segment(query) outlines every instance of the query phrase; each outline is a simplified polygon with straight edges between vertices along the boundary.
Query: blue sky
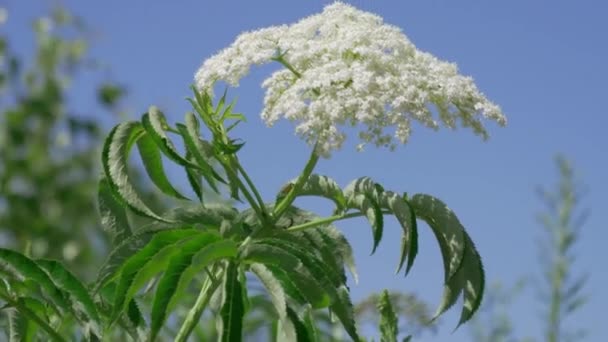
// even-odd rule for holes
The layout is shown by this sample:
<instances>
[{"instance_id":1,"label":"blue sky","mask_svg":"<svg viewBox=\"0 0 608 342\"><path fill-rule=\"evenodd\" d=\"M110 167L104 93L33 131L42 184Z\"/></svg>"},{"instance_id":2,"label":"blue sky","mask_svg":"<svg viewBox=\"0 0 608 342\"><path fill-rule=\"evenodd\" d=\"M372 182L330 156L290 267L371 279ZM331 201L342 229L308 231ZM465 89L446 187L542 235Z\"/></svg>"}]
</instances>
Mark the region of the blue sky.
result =
<instances>
[{"instance_id":1,"label":"blue sky","mask_svg":"<svg viewBox=\"0 0 608 342\"><path fill-rule=\"evenodd\" d=\"M332 176L342 185L357 177L368 175L392 190L430 193L442 199L456 212L482 253L489 282L501 281L508 285L521 276L540 276L535 246L541 231L533 216L544 208L534 193L535 185L551 186L557 180L553 157L557 152L569 157L589 192L582 203L592 211L577 249L576 268L591 275L585 291L592 298L572 323L589 331L588 341L608 341L604 312L608 303L606 259L608 209L606 203L608 164L606 157L608 113L604 102L608 95L608 45L606 40L608 7L603 1L527 0L497 1L462 0L394 1L352 0L351 4L384 17L386 22L399 26L418 48L458 64L462 74L472 75L480 89L503 108L510 122L506 128L488 125L492 137L486 144L466 130L433 132L416 125L411 142L393 152L369 148L363 153L354 152L354 142L318 166L318 172ZM189 108L185 101L194 73L205 58L231 43L239 32L276 24L289 23L320 11L330 1L178 1L112 1L96 2L60 1L83 18L96 33L92 54L110 66L100 78L118 81L127 86L130 94L125 104L135 118L151 104L159 105L175 123ZM433 306L439 303L443 275L439 251L429 230L421 230L419 256L409 277L393 276L398 254L399 227L392 221L387 224L385 238L377 253L369 257L371 232L363 220L338 225L353 242L361 281L351 288L355 299L386 288L415 292ZM284 182L296 176L308 155L308 147L293 135L292 127L286 123L267 129L259 118L263 94L259 85L269 69L257 69L230 93L238 98L238 108L250 119L236 134L248 142L240 158L268 200ZM45 12L51 2L4 0L2 4L9 10L9 22L2 28L14 37L13 44L24 53L31 50L29 20ZM540 336L539 306L535 290L529 290L513 305L515 327L520 336ZM439 335L422 337L424 341L469 341L467 327L451 333L460 310L453 310L444 316ZM93 108L87 88L93 79L84 79L70 100L76 108ZM117 119L105 117L108 127ZM301 202L318 209L318 204Z\"/></svg>"}]
</instances>

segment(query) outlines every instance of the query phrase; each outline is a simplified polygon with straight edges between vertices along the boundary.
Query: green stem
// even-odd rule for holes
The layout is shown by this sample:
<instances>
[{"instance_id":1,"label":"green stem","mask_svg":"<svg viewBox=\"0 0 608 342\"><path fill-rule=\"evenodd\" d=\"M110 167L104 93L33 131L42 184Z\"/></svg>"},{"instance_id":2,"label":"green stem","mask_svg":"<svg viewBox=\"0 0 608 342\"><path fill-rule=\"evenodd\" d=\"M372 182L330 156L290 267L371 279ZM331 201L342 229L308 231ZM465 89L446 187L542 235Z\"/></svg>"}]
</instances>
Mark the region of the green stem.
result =
<instances>
[{"instance_id":1,"label":"green stem","mask_svg":"<svg viewBox=\"0 0 608 342\"><path fill-rule=\"evenodd\" d=\"M185 342L199 322L202 314L213 294L221 282L221 269L213 278L209 276L205 278L205 279L198 297L194 305L188 313L177 335L174 340L176 342Z\"/></svg>"},{"instance_id":2,"label":"green stem","mask_svg":"<svg viewBox=\"0 0 608 342\"><path fill-rule=\"evenodd\" d=\"M62 342L66 341L62 336L57 333L54 329L35 313L28 308L17 301L13 300L10 296L6 296L0 293L0 298L5 301L11 306L15 308L22 314L36 323L40 327L47 332L53 341L57 341Z\"/></svg>"},{"instance_id":3,"label":"green stem","mask_svg":"<svg viewBox=\"0 0 608 342\"><path fill-rule=\"evenodd\" d=\"M290 190L286 196L275 208L273 212L273 218L275 222L279 219L284 212L289 208L302 188L303 186L310 176L319 159L319 156L316 152L317 146L316 144L313 148L311 155L304 169L294 185Z\"/></svg>"},{"instance_id":4,"label":"green stem","mask_svg":"<svg viewBox=\"0 0 608 342\"><path fill-rule=\"evenodd\" d=\"M236 163L238 171L242 174L244 179L256 198L261 209L265 214L266 210L264 202L260 194L251 179L248 175L245 170L240 163L236 159Z\"/></svg>"},{"instance_id":5,"label":"green stem","mask_svg":"<svg viewBox=\"0 0 608 342\"><path fill-rule=\"evenodd\" d=\"M293 226L288 228L287 231L291 232L295 232L304 230L322 225L328 224L333 222L347 219L357 217L364 216L365 214L361 212L356 212L352 213L335 215L308 222L298 225ZM391 211L383 211L382 214L391 214Z\"/></svg>"}]
</instances>

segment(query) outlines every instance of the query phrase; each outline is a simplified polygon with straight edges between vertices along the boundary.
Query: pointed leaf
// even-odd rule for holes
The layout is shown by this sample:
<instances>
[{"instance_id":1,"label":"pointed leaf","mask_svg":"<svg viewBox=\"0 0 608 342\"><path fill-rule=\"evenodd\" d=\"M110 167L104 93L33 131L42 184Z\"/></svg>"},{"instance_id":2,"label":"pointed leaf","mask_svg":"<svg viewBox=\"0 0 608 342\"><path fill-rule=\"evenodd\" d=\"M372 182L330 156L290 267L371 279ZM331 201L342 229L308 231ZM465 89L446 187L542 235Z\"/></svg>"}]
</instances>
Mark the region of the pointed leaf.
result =
<instances>
[{"instance_id":1,"label":"pointed leaf","mask_svg":"<svg viewBox=\"0 0 608 342\"><path fill-rule=\"evenodd\" d=\"M348 197L347 207L359 209L363 213L364 213L371 226L373 235L373 246L371 254L373 255L382 238L383 234L383 214L381 209L377 202L373 201L371 196L364 194L356 194Z\"/></svg>"},{"instance_id":2,"label":"pointed leaf","mask_svg":"<svg viewBox=\"0 0 608 342\"><path fill-rule=\"evenodd\" d=\"M101 337L101 321L95 303L87 290L81 282L59 262L51 260L37 260L36 263L47 272L56 287L68 294L74 308L87 316L85 329L87 330L87 334L94 334L99 340Z\"/></svg>"},{"instance_id":3,"label":"pointed leaf","mask_svg":"<svg viewBox=\"0 0 608 342\"><path fill-rule=\"evenodd\" d=\"M102 163L106 176L115 195L128 205L135 213L161 221L166 221L156 214L142 201L133 185L130 181L127 171L127 159L130 149L133 144L144 132L141 124L134 122L128 122L117 125L110 133L106 139L102 154Z\"/></svg>"},{"instance_id":4,"label":"pointed leaf","mask_svg":"<svg viewBox=\"0 0 608 342\"><path fill-rule=\"evenodd\" d=\"M291 307L287 306L287 314L292 323L295 328L296 334L297 335L296 342L315 342L319 341L318 333L316 327L316 323L313 317L311 307L309 305L305 306L305 307L301 316L296 313Z\"/></svg>"},{"instance_id":5,"label":"pointed leaf","mask_svg":"<svg viewBox=\"0 0 608 342\"><path fill-rule=\"evenodd\" d=\"M98 207L101 218L101 224L104 230L110 237L113 245L118 241L122 241L132 234L126 212L124 207L114 196L107 179L104 177L99 181L98 194Z\"/></svg>"},{"instance_id":6,"label":"pointed leaf","mask_svg":"<svg viewBox=\"0 0 608 342\"><path fill-rule=\"evenodd\" d=\"M231 262L228 265L225 276L223 293L224 297L222 307L220 312L222 325L220 332L220 336L219 340L223 342L241 342L243 337L243 320L245 312L244 309L244 302L242 285L239 280L238 264Z\"/></svg>"},{"instance_id":7,"label":"pointed leaf","mask_svg":"<svg viewBox=\"0 0 608 342\"><path fill-rule=\"evenodd\" d=\"M240 259L245 262L255 263L259 263L263 264L271 270L275 276L282 282L284 289L292 299L296 300L301 303L305 302L309 303L315 308L327 307L330 303L330 298L325 292L319 282L304 265L299 259L283 249L275 246L255 243L250 243L240 250Z\"/></svg>"},{"instance_id":8,"label":"pointed leaf","mask_svg":"<svg viewBox=\"0 0 608 342\"><path fill-rule=\"evenodd\" d=\"M187 199L173 187L165 173L160 151L152 137L147 133L141 136L137 141L138 149L145 169L150 178L157 188L167 195L180 199Z\"/></svg>"},{"instance_id":9,"label":"pointed leaf","mask_svg":"<svg viewBox=\"0 0 608 342\"><path fill-rule=\"evenodd\" d=\"M459 268L464 254L465 238L464 229L454 213L441 201L429 195L421 194L415 194L409 202L418 218L422 219L427 222L437 239L440 247L443 258L445 275L445 282L452 278Z\"/></svg>"},{"instance_id":10,"label":"pointed leaf","mask_svg":"<svg viewBox=\"0 0 608 342\"><path fill-rule=\"evenodd\" d=\"M172 141L170 140L165 131L169 128L164 114L155 106L151 106L146 114L143 115L141 121L145 130L153 139L162 152L170 159L180 165L187 167L197 167L197 165L190 162L180 155Z\"/></svg>"},{"instance_id":11,"label":"pointed leaf","mask_svg":"<svg viewBox=\"0 0 608 342\"><path fill-rule=\"evenodd\" d=\"M150 340L154 340L162 327L168 314L168 308L172 298L176 295L175 291L178 286L183 273L191 263L194 255L199 251L209 245L220 240L219 234L204 232L190 239L183 244L178 253L172 257L165 271L158 284L152 308L151 317Z\"/></svg>"},{"instance_id":12,"label":"pointed leaf","mask_svg":"<svg viewBox=\"0 0 608 342\"><path fill-rule=\"evenodd\" d=\"M409 203L402 197L390 191L386 191L382 196L381 207L389 209L397 219L402 227L403 231L401 242L401 252L400 261L396 273L399 273L407 259L407 264L405 273L408 274L414 262L418 249L418 236L416 218L415 214Z\"/></svg>"},{"instance_id":13,"label":"pointed leaf","mask_svg":"<svg viewBox=\"0 0 608 342\"><path fill-rule=\"evenodd\" d=\"M288 341L296 340L296 332L293 323L287 318L287 305L285 293L279 280L275 277L271 271L262 264L255 263L251 265L251 270L260 280L266 289L281 322L283 337Z\"/></svg>"},{"instance_id":14,"label":"pointed leaf","mask_svg":"<svg viewBox=\"0 0 608 342\"><path fill-rule=\"evenodd\" d=\"M154 258L163 249L187 238L200 234L200 231L195 229L183 229L179 230L168 230L157 233L145 247L141 249L124 262L119 271L120 277L116 288L116 292L114 300L114 310L112 316L112 321L115 321L139 289L156 274L164 270L169 261L170 253L165 253L164 262ZM146 265L151 266L146 269Z\"/></svg>"}]
</instances>

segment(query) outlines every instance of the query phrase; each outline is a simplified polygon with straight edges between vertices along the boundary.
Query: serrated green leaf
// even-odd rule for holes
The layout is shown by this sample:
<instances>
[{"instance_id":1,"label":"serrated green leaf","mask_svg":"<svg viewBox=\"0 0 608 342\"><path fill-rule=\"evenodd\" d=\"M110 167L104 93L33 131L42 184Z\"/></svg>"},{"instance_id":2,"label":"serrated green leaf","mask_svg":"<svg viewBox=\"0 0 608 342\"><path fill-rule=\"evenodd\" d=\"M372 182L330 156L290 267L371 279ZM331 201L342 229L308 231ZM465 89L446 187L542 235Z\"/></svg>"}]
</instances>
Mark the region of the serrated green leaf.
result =
<instances>
[{"instance_id":1,"label":"serrated green leaf","mask_svg":"<svg viewBox=\"0 0 608 342\"><path fill-rule=\"evenodd\" d=\"M200 172L196 169L187 167L185 169L188 181L192 189L195 193L201 204L204 202L203 197L203 186ZM189 153L188 151L186 154L186 159L191 160Z\"/></svg>"},{"instance_id":2,"label":"serrated green leaf","mask_svg":"<svg viewBox=\"0 0 608 342\"><path fill-rule=\"evenodd\" d=\"M132 299L129 303L127 310L127 317L132 324L136 327L140 326L145 325L145 321L138 304L137 303L135 299Z\"/></svg>"},{"instance_id":3,"label":"serrated green leaf","mask_svg":"<svg viewBox=\"0 0 608 342\"><path fill-rule=\"evenodd\" d=\"M144 247L127 259L119 269L120 275L116 289L113 306L112 321L115 321L140 288L155 275L163 271L175 249L165 250L165 253L158 257L161 251L185 239L201 234L200 230L192 229L182 229L180 230L172 230L162 231L154 235L150 242Z\"/></svg>"},{"instance_id":4,"label":"serrated green leaf","mask_svg":"<svg viewBox=\"0 0 608 342\"><path fill-rule=\"evenodd\" d=\"M92 298L87 290L81 282L59 262L51 260L36 260L36 262L49 276L57 288L68 294L74 309L85 314L87 318L85 322L85 334L92 338L90 334L94 334L99 339L101 339L101 320L95 304ZM79 318L80 314L75 316Z\"/></svg>"},{"instance_id":5,"label":"serrated green leaf","mask_svg":"<svg viewBox=\"0 0 608 342\"><path fill-rule=\"evenodd\" d=\"M316 323L312 314L312 309L308 305L304 307L301 315L298 315L295 310L288 306L287 307L287 313L288 317L291 321L295 328L296 334L297 335L296 342L315 342L319 341L318 333L316 327Z\"/></svg>"},{"instance_id":6,"label":"serrated green leaf","mask_svg":"<svg viewBox=\"0 0 608 342\"><path fill-rule=\"evenodd\" d=\"M381 295L378 304L378 310L380 315L379 324L379 330L381 335L380 340L382 342L397 342L398 330L398 318L393 308L388 291L384 290Z\"/></svg>"},{"instance_id":7,"label":"serrated green leaf","mask_svg":"<svg viewBox=\"0 0 608 342\"><path fill-rule=\"evenodd\" d=\"M254 263L261 263L268 267L273 273L282 283L285 290L289 296L300 303L309 303L315 308L320 308L327 307L330 303L330 297L323 289L318 281L297 257L294 256L284 249L271 245L251 243L240 250L240 259L245 262Z\"/></svg>"},{"instance_id":8,"label":"serrated green leaf","mask_svg":"<svg viewBox=\"0 0 608 342\"><path fill-rule=\"evenodd\" d=\"M205 180L216 193L219 191L217 187L216 181L218 181L225 184L226 182L213 168L210 162L214 158L213 147L206 141L202 140L199 136L199 125L197 120L193 113L187 113L185 119L187 125L177 124L178 131L182 137L185 146L190 155L194 158L197 166Z\"/></svg>"},{"instance_id":9,"label":"serrated green leaf","mask_svg":"<svg viewBox=\"0 0 608 342\"><path fill-rule=\"evenodd\" d=\"M119 201L114 196L107 179L104 177L99 181L98 194L98 207L101 219L101 225L105 232L110 236L112 244L114 244L118 241L122 241L132 234L125 209Z\"/></svg>"},{"instance_id":10,"label":"serrated green leaf","mask_svg":"<svg viewBox=\"0 0 608 342\"><path fill-rule=\"evenodd\" d=\"M235 242L229 239L223 239L208 245L195 253L191 260L190 264L183 272L180 278L174 295L168 305L168 311L172 311L176 304L179 298L177 295L185 293L188 286L194 277L216 261L222 259L228 259L236 257L238 252L238 248Z\"/></svg>"},{"instance_id":11,"label":"serrated green leaf","mask_svg":"<svg viewBox=\"0 0 608 342\"><path fill-rule=\"evenodd\" d=\"M364 194L368 197L373 201L377 203L381 202L381 196L384 191L383 187L379 184L375 182L369 177L362 177L354 180L346 186L344 190L344 194L347 199L353 195L358 194Z\"/></svg>"},{"instance_id":12,"label":"serrated green leaf","mask_svg":"<svg viewBox=\"0 0 608 342\"><path fill-rule=\"evenodd\" d=\"M124 262L134 254L147 245L157 232L169 229L162 226L148 229L133 235L121 243L112 250L106 260L101 267L96 280L93 292L97 292L111 280L117 277L119 274L118 270L122 267ZM180 227L188 229L192 227ZM181 229L177 227L173 229Z\"/></svg>"},{"instance_id":13,"label":"serrated green leaf","mask_svg":"<svg viewBox=\"0 0 608 342\"><path fill-rule=\"evenodd\" d=\"M375 202L371 196L361 193L363 194L354 194L348 197L347 198L347 207L357 209L364 213L370 224L372 229L373 241L373 246L371 254L374 254L383 236L383 228L384 224L383 219L383 214L380 206Z\"/></svg>"},{"instance_id":14,"label":"serrated green leaf","mask_svg":"<svg viewBox=\"0 0 608 342\"><path fill-rule=\"evenodd\" d=\"M315 174L312 174L303 185L297 196L320 196L332 200L336 205L336 210L343 210L346 204L346 200L339 185L332 179L328 177ZM282 187L277 196L276 203L279 203L287 194L294 185L297 179L292 180Z\"/></svg>"},{"instance_id":15,"label":"serrated green leaf","mask_svg":"<svg viewBox=\"0 0 608 342\"><path fill-rule=\"evenodd\" d=\"M234 262L230 262L226 270L224 284L224 289L223 293L224 297L222 307L220 313L222 325L220 330L220 336L219 340L223 342L241 342L243 337L243 319L245 314L242 284L239 280L238 264Z\"/></svg>"},{"instance_id":16,"label":"serrated green leaf","mask_svg":"<svg viewBox=\"0 0 608 342\"><path fill-rule=\"evenodd\" d=\"M281 283L268 268L262 264L255 263L251 265L251 270L260 280L266 289L281 322L282 332L284 334L283 338L287 341L292 341L296 340L296 333L294 325L288 318L286 296Z\"/></svg>"},{"instance_id":17,"label":"serrated green leaf","mask_svg":"<svg viewBox=\"0 0 608 342\"><path fill-rule=\"evenodd\" d=\"M434 316L436 318L452 306L463 291L464 301L460 319L458 326L469 320L478 309L482 300L485 283L485 277L481 259L472 241L455 215L447 206L440 201L427 195L414 195L411 203L419 217L426 221L431 227L440 242L440 246L444 255L444 264L449 263L448 267L445 267L446 273L453 268L457 269L455 273L447 279L444 288L443 299Z\"/></svg>"},{"instance_id":18,"label":"serrated green leaf","mask_svg":"<svg viewBox=\"0 0 608 342\"><path fill-rule=\"evenodd\" d=\"M407 264L405 274L408 274L413 264L418 251L418 233L415 213L408 202L402 197L390 191L386 191L382 195L381 207L389 209L397 219L403 230L401 241L401 251L399 264L396 273L399 273L407 259Z\"/></svg>"},{"instance_id":19,"label":"serrated green leaf","mask_svg":"<svg viewBox=\"0 0 608 342\"><path fill-rule=\"evenodd\" d=\"M267 238L259 239L256 244L271 246L281 249L296 257L314 277L319 283L324 291L329 295L331 302L330 309L337 315L348 334L356 341L360 340L355 327L353 308L348 291L342 278L338 274L334 274L331 269L322 261L305 247L281 236L283 239L275 238Z\"/></svg>"},{"instance_id":20,"label":"serrated green leaf","mask_svg":"<svg viewBox=\"0 0 608 342\"><path fill-rule=\"evenodd\" d=\"M441 201L429 195L423 194L415 194L409 202L417 217L427 222L437 239L440 247L443 259L445 276L443 280L447 283L454 275L458 270L461 264L464 254L465 238L464 229L454 213Z\"/></svg>"},{"instance_id":21,"label":"serrated green leaf","mask_svg":"<svg viewBox=\"0 0 608 342\"><path fill-rule=\"evenodd\" d=\"M137 141L138 149L145 169L150 178L157 188L167 195L180 199L187 199L173 187L165 173L160 151L153 138L147 133L141 136Z\"/></svg>"},{"instance_id":22,"label":"serrated green leaf","mask_svg":"<svg viewBox=\"0 0 608 342\"><path fill-rule=\"evenodd\" d=\"M143 127L138 122L127 122L115 126L106 139L102 154L102 163L106 177L114 194L124 202L132 210L137 214L149 217L159 221L166 221L151 210L143 201L130 181L127 171L127 159L130 149L133 144L144 132Z\"/></svg>"},{"instance_id":23,"label":"serrated green leaf","mask_svg":"<svg viewBox=\"0 0 608 342\"><path fill-rule=\"evenodd\" d=\"M481 258L470 237L466 234L465 236L466 240L465 254L463 260L463 265L459 271L464 281L462 285L464 302L458 326L459 326L471 319L471 318L479 308L482 302L485 285L485 274Z\"/></svg>"},{"instance_id":24,"label":"serrated green leaf","mask_svg":"<svg viewBox=\"0 0 608 342\"><path fill-rule=\"evenodd\" d=\"M148 112L143 115L141 121L145 130L153 139L156 144L167 157L179 165L187 167L197 167L197 165L190 162L180 155L175 146L166 133L169 128L164 114L155 106L151 106L148 111Z\"/></svg>"},{"instance_id":25,"label":"serrated green leaf","mask_svg":"<svg viewBox=\"0 0 608 342\"><path fill-rule=\"evenodd\" d=\"M151 315L150 340L154 341L158 333L163 326L168 313L169 304L175 295L175 291L184 272L192 262L192 258L197 252L214 243L220 240L220 235L213 233L205 232L197 235L185 242L180 247L179 252L172 256L166 269L158 284L154 298Z\"/></svg>"},{"instance_id":26,"label":"serrated green leaf","mask_svg":"<svg viewBox=\"0 0 608 342\"><path fill-rule=\"evenodd\" d=\"M24 279L30 280L34 282L43 289L45 296L61 310L61 313L69 311L69 304L63 295L60 289L56 287L52 280L42 268L32 260L25 256L17 252L8 249L0 248L0 261L5 264L4 267L8 266L15 272L16 272Z\"/></svg>"}]
</instances>

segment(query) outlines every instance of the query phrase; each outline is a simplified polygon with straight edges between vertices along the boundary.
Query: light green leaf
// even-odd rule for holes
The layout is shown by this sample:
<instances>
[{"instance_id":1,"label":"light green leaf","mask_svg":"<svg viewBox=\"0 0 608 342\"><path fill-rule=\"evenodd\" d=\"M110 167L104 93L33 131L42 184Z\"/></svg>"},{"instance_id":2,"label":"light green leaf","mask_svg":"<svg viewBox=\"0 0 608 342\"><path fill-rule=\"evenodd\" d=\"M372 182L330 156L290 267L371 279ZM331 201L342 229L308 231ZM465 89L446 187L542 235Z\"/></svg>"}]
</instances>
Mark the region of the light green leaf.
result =
<instances>
[{"instance_id":1,"label":"light green leaf","mask_svg":"<svg viewBox=\"0 0 608 342\"><path fill-rule=\"evenodd\" d=\"M145 170L154 184L164 193L178 199L187 199L173 187L165 173L163 164L161 154L153 138L147 133L141 136L137 141L138 148Z\"/></svg>"},{"instance_id":2,"label":"light green leaf","mask_svg":"<svg viewBox=\"0 0 608 342\"><path fill-rule=\"evenodd\" d=\"M60 289L56 287L51 279L44 270L39 267L34 261L19 253L8 249L0 248L0 261L4 264L3 267L10 267L12 272L15 272L21 278L34 282L43 289L44 295L60 309L60 313L69 312L69 304L64 297Z\"/></svg>"},{"instance_id":3,"label":"light green leaf","mask_svg":"<svg viewBox=\"0 0 608 342\"><path fill-rule=\"evenodd\" d=\"M59 262L51 260L37 260L36 262L41 268L45 270L57 288L68 294L74 309L85 314L86 318L84 322L85 334L91 338L91 333L101 340L101 320L95 304L92 298L87 290L81 282ZM77 319L81 315L75 315Z\"/></svg>"},{"instance_id":4,"label":"light green leaf","mask_svg":"<svg viewBox=\"0 0 608 342\"><path fill-rule=\"evenodd\" d=\"M409 203L402 197L390 191L387 191L382 194L381 207L389 209L398 220L403 230L401 242L401 246L400 261L396 273L399 273L407 259L407 264L405 273L408 274L414 262L418 249L418 236L416 218L415 214Z\"/></svg>"},{"instance_id":5,"label":"light green leaf","mask_svg":"<svg viewBox=\"0 0 608 342\"><path fill-rule=\"evenodd\" d=\"M186 293L188 286L194 277L202 272L206 268L211 265L217 260L233 258L237 256L238 248L235 242L229 239L223 239L208 245L195 253L190 264L183 272L179 280L175 294L168 305L168 311L172 311L177 303L179 297L178 295Z\"/></svg>"},{"instance_id":6,"label":"light green leaf","mask_svg":"<svg viewBox=\"0 0 608 342\"><path fill-rule=\"evenodd\" d=\"M104 177L99 181L98 194L98 207L101 219L101 224L104 230L110 237L113 245L117 242L124 240L132 234L126 212L124 207L114 196L109 183L105 177Z\"/></svg>"},{"instance_id":7,"label":"light green leaf","mask_svg":"<svg viewBox=\"0 0 608 342\"><path fill-rule=\"evenodd\" d=\"M287 312L287 305L285 293L280 281L275 277L271 271L262 264L255 263L251 265L251 270L260 280L266 289L281 322L283 337L288 341L292 341L296 340L296 332L293 323L288 319Z\"/></svg>"},{"instance_id":8,"label":"light green leaf","mask_svg":"<svg viewBox=\"0 0 608 342\"><path fill-rule=\"evenodd\" d=\"M243 320L245 312L244 309L244 302L242 285L239 280L238 264L234 262L230 262L226 270L224 282L223 301L222 307L220 312L222 325L219 330L220 334L219 340L223 342L241 342L243 337Z\"/></svg>"},{"instance_id":9,"label":"light green leaf","mask_svg":"<svg viewBox=\"0 0 608 342\"><path fill-rule=\"evenodd\" d=\"M116 289L113 306L112 321L115 321L140 288L155 275L164 270L172 254L177 249L172 249L166 250L167 247L194 236L202 233L198 230L194 229L172 229L157 233L146 246L133 255L125 261L118 271L120 275ZM165 253L159 253L165 248Z\"/></svg>"},{"instance_id":10,"label":"light green leaf","mask_svg":"<svg viewBox=\"0 0 608 342\"><path fill-rule=\"evenodd\" d=\"M151 317L150 340L154 341L158 333L163 326L168 313L168 308L178 286L183 273L188 267L192 263L192 259L195 254L211 244L220 240L220 235L213 233L204 232L188 240L181 245L179 251L171 258L165 271L158 284L155 295L152 307Z\"/></svg>"},{"instance_id":11,"label":"light green leaf","mask_svg":"<svg viewBox=\"0 0 608 342\"><path fill-rule=\"evenodd\" d=\"M151 106L146 114L143 115L141 121L145 130L153 139L162 152L170 159L180 165L187 167L197 167L197 165L190 162L180 155L172 141L170 140L165 131L169 129L165 116L157 107Z\"/></svg>"},{"instance_id":12,"label":"light green leaf","mask_svg":"<svg viewBox=\"0 0 608 342\"><path fill-rule=\"evenodd\" d=\"M393 308L388 291L384 290L381 295L378 304L378 309L380 316L379 324L379 328L381 336L380 341L383 342L397 342L398 330L398 318Z\"/></svg>"},{"instance_id":13,"label":"light green leaf","mask_svg":"<svg viewBox=\"0 0 608 342\"><path fill-rule=\"evenodd\" d=\"M141 124L134 122L128 122L117 125L110 133L106 139L102 154L102 164L111 188L115 195L128 205L135 213L152 218L159 221L166 221L155 213L142 201L132 183L130 182L127 170L127 160L130 149L133 144L144 132Z\"/></svg>"}]
</instances>

